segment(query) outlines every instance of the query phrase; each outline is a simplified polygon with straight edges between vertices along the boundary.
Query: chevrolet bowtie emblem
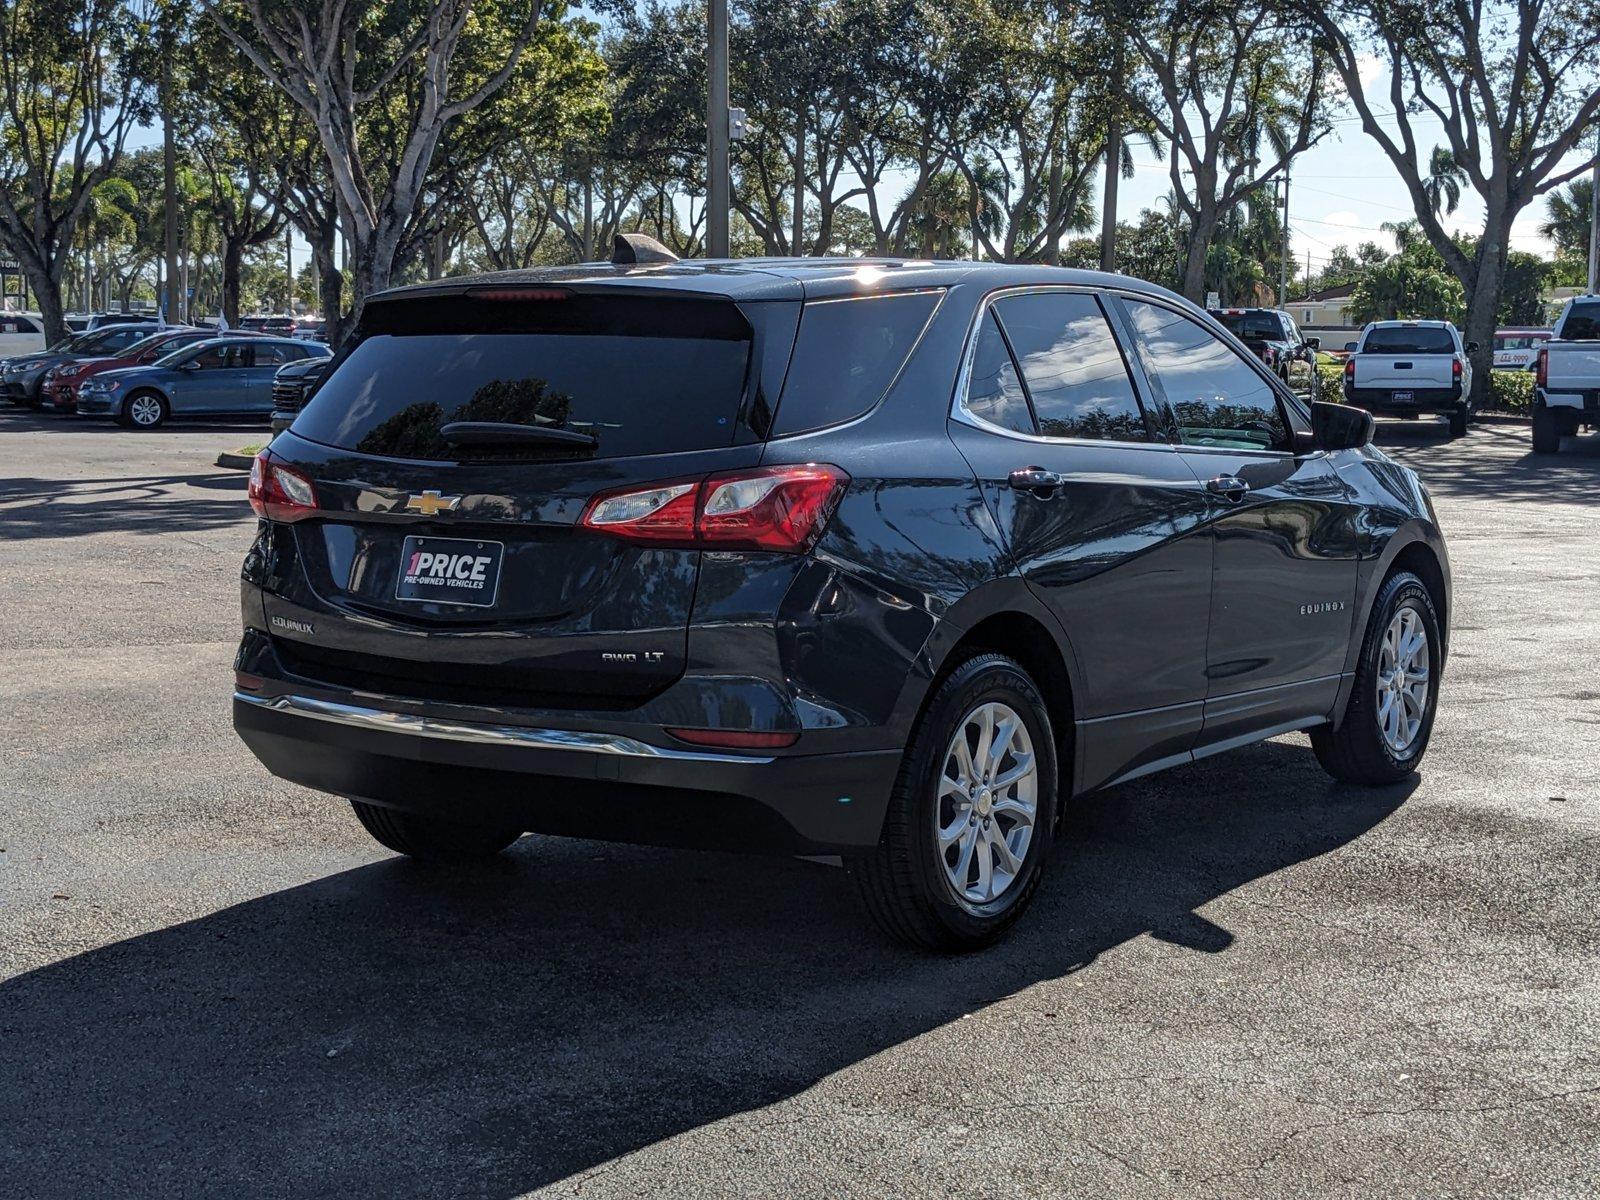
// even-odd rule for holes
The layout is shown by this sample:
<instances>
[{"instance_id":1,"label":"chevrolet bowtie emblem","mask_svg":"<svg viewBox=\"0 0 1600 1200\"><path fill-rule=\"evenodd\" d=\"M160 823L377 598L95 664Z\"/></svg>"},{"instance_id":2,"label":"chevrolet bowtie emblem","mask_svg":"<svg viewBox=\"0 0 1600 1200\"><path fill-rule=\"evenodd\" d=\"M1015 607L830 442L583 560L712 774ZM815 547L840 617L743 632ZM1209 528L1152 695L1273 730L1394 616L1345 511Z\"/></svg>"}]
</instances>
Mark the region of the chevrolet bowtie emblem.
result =
<instances>
[{"instance_id":1,"label":"chevrolet bowtie emblem","mask_svg":"<svg viewBox=\"0 0 1600 1200\"><path fill-rule=\"evenodd\" d=\"M415 511L427 516L433 516L442 511L452 511L459 507L462 497L458 495L444 496L437 490L426 490L409 497L404 507L408 511Z\"/></svg>"}]
</instances>

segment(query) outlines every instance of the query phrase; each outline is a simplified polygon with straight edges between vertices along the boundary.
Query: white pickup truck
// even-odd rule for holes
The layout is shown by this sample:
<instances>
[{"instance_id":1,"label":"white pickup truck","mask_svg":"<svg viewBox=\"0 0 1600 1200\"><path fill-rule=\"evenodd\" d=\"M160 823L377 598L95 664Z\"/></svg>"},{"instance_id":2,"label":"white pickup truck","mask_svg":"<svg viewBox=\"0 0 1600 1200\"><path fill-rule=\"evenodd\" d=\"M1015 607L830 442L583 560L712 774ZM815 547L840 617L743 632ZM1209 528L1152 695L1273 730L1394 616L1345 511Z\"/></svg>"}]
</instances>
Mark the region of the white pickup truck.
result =
<instances>
[{"instance_id":1,"label":"white pickup truck","mask_svg":"<svg viewBox=\"0 0 1600 1200\"><path fill-rule=\"evenodd\" d=\"M1467 356L1477 347L1464 343L1451 322L1393 320L1368 323L1345 364L1343 392L1347 402L1376 414L1409 417L1442 413L1448 417L1451 436L1464 436L1470 416L1471 366Z\"/></svg>"},{"instance_id":2,"label":"white pickup truck","mask_svg":"<svg viewBox=\"0 0 1600 1200\"><path fill-rule=\"evenodd\" d=\"M1581 427L1600 427L1600 295L1582 295L1568 300L1555 324L1552 337L1541 349L1535 365L1535 394L1532 424L1532 447L1535 453L1556 453L1562 437L1576 434Z\"/></svg>"}]
</instances>

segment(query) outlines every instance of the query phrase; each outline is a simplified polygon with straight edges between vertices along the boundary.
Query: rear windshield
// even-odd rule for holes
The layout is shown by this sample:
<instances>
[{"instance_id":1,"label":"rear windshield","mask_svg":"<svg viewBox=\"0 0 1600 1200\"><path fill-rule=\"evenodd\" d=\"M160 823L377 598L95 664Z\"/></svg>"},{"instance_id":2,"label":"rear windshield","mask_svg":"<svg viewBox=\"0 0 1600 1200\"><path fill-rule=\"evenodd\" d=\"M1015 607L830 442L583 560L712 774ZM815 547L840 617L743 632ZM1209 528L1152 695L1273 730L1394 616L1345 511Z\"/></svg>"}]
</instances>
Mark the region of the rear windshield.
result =
<instances>
[{"instance_id":1,"label":"rear windshield","mask_svg":"<svg viewBox=\"0 0 1600 1200\"><path fill-rule=\"evenodd\" d=\"M1243 340L1256 339L1281 340L1284 336L1281 320L1276 313L1265 311L1234 313L1214 311L1213 316L1231 332Z\"/></svg>"},{"instance_id":2,"label":"rear windshield","mask_svg":"<svg viewBox=\"0 0 1600 1200\"><path fill-rule=\"evenodd\" d=\"M734 304L723 301L576 296L528 301L484 300L463 297L383 303L370 307L355 347L324 382L293 425L297 436L365 454L450 461L558 457L574 450L515 441L504 445L451 446L439 433L440 426L456 421L501 422L582 432L597 440L592 456L609 457L691 451L729 446L733 440L750 357L751 329Z\"/></svg>"},{"instance_id":3,"label":"rear windshield","mask_svg":"<svg viewBox=\"0 0 1600 1200\"><path fill-rule=\"evenodd\" d=\"M1569 309L1561 331L1561 337L1566 340L1600 340L1600 302L1589 302L1585 303L1574 303Z\"/></svg>"},{"instance_id":4,"label":"rear windshield","mask_svg":"<svg viewBox=\"0 0 1600 1200\"><path fill-rule=\"evenodd\" d=\"M1393 326L1375 328L1369 331L1361 350L1365 353L1416 354L1455 354L1455 345L1450 331L1440 327Z\"/></svg>"}]
</instances>

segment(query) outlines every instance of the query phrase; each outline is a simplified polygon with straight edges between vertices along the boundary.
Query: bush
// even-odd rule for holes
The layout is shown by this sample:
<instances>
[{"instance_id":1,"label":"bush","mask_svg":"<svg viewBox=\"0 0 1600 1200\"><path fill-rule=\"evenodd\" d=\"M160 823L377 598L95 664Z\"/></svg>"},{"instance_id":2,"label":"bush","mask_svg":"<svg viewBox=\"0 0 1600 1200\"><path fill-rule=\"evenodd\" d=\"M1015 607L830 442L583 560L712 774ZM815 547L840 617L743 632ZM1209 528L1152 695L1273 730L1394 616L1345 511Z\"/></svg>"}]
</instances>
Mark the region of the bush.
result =
<instances>
[{"instance_id":1,"label":"bush","mask_svg":"<svg viewBox=\"0 0 1600 1200\"><path fill-rule=\"evenodd\" d=\"M1491 372L1487 410L1513 413L1519 415L1530 415L1534 396L1534 378L1532 372L1525 370L1500 370Z\"/></svg>"}]
</instances>

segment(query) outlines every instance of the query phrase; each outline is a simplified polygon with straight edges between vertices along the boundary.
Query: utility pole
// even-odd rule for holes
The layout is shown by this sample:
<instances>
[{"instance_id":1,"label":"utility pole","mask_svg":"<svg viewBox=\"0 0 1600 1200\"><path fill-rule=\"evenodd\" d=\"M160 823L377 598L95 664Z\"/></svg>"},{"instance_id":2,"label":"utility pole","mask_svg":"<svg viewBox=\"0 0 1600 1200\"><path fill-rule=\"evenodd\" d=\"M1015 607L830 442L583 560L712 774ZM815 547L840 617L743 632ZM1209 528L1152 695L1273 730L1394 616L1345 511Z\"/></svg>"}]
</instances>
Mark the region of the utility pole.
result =
<instances>
[{"instance_id":1,"label":"utility pole","mask_svg":"<svg viewBox=\"0 0 1600 1200\"><path fill-rule=\"evenodd\" d=\"M731 197L729 141L728 9L726 0L709 0L708 57L707 219L706 250L709 258L728 258L730 253L729 230L729 213Z\"/></svg>"},{"instance_id":2,"label":"utility pole","mask_svg":"<svg viewBox=\"0 0 1600 1200\"><path fill-rule=\"evenodd\" d=\"M163 47L160 86L160 101L163 129L164 215L164 231L165 285L158 299L161 309L167 320L176 322L178 310L178 229L175 138L173 125L171 64L176 51L171 29L171 16L163 16Z\"/></svg>"},{"instance_id":3,"label":"utility pole","mask_svg":"<svg viewBox=\"0 0 1600 1200\"><path fill-rule=\"evenodd\" d=\"M1107 133L1107 142L1101 238L1100 267L1102 271L1111 272L1116 270L1116 230L1120 163L1122 155L1121 105L1124 67L1124 39L1118 29L1113 62L1113 107Z\"/></svg>"},{"instance_id":4,"label":"utility pole","mask_svg":"<svg viewBox=\"0 0 1600 1200\"><path fill-rule=\"evenodd\" d=\"M1600 125L1597 125L1597 158L1592 180L1590 235L1587 280L1587 292L1594 293L1597 287L1597 266L1600 266Z\"/></svg>"},{"instance_id":5,"label":"utility pole","mask_svg":"<svg viewBox=\"0 0 1600 1200\"><path fill-rule=\"evenodd\" d=\"M1289 270L1289 171L1286 164L1283 180L1282 247L1280 258L1281 273L1278 300L1278 307L1283 308L1287 306Z\"/></svg>"}]
</instances>

